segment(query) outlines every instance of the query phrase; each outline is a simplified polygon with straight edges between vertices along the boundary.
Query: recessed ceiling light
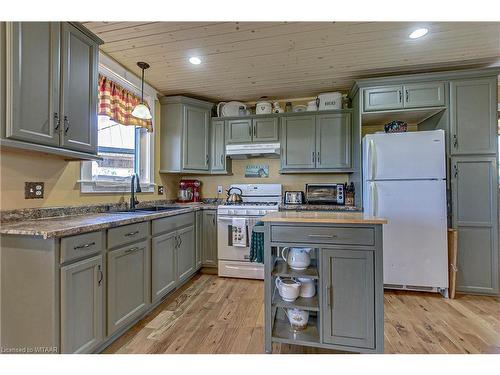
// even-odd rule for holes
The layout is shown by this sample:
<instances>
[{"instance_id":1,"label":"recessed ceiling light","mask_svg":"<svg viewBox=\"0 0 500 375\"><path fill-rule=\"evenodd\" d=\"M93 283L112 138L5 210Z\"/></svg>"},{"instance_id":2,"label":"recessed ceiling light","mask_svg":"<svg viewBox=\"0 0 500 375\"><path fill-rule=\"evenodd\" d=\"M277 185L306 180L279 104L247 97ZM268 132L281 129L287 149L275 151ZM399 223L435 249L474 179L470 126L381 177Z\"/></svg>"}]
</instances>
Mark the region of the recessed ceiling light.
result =
<instances>
[{"instance_id":1,"label":"recessed ceiling light","mask_svg":"<svg viewBox=\"0 0 500 375\"><path fill-rule=\"evenodd\" d=\"M426 28L419 28L415 30L409 35L409 38L414 39L416 39L422 37L427 34L429 30Z\"/></svg>"},{"instance_id":2,"label":"recessed ceiling light","mask_svg":"<svg viewBox=\"0 0 500 375\"><path fill-rule=\"evenodd\" d=\"M193 56L195 57L190 57L189 60L190 63L195 65L199 65L201 63L201 59L199 57Z\"/></svg>"}]
</instances>

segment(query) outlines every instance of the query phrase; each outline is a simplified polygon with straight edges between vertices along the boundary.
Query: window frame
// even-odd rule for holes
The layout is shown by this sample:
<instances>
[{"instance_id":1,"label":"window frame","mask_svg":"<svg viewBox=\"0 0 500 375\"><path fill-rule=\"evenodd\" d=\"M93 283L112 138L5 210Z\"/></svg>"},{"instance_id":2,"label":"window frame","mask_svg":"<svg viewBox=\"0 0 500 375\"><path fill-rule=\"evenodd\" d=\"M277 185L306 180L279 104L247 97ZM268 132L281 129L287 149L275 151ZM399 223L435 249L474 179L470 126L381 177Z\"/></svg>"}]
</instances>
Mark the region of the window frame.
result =
<instances>
[{"instance_id":1,"label":"window frame","mask_svg":"<svg viewBox=\"0 0 500 375\"><path fill-rule=\"evenodd\" d=\"M155 156L154 152L155 140L155 127L154 125L153 132L140 131L140 137L135 141L140 145L139 149L138 158L135 162L138 163L138 171L140 182L142 192L155 192L155 183L154 162ZM130 177L118 177L107 180L96 180L92 179L92 161L82 161L81 164L80 181L79 179L81 193L122 193L130 191ZM141 92L141 82L139 78L129 71L122 67L106 55L100 52L99 61L99 73L111 79L123 87L131 91L140 96ZM153 124L156 125L155 121L157 92L150 86L144 83L144 101L147 102L151 110Z\"/></svg>"}]
</instances>

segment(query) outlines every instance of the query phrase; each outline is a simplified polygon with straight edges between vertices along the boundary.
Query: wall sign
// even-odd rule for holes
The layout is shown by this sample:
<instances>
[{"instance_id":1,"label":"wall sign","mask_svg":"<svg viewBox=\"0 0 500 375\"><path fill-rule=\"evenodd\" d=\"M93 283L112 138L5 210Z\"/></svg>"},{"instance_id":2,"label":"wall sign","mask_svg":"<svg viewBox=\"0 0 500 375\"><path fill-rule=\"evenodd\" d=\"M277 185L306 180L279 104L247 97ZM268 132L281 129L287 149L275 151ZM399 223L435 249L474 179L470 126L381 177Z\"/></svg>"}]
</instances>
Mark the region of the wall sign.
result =
<instances>
[{"instance_id":1,"label":"wall sign","mask_svg":"<svg viewBox=\"0 0 500 375\"><path fill-rule=\"evenodd\" d=\"M267 165L247 165L245 171L245 177L258 178L265 178L269 177L269 166Z\"/></svg>"}]
</instances>

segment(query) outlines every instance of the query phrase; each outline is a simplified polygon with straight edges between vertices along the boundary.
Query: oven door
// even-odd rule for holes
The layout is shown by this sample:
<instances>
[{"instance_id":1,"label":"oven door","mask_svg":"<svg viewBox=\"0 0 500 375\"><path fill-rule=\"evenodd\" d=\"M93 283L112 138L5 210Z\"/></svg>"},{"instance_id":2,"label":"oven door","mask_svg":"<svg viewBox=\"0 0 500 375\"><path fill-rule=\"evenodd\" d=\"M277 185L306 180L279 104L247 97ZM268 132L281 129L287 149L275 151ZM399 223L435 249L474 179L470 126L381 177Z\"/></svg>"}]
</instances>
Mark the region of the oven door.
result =
<instances>
[{"instance_id":1,"label":"oven door","mask_svg":"<svg viewBox=\"0 0 500 375\"><path fill-rule=\"evenodd\" d=\"M249 262L250 246L252 230L256 222L260 220L261 217L251 216L218 216L218 260L225 260L244 261ZM247 238L247 246L243 247L233 246L232 241L232 222L233 218L246 218Z\"/></svg>"}]
</instances>

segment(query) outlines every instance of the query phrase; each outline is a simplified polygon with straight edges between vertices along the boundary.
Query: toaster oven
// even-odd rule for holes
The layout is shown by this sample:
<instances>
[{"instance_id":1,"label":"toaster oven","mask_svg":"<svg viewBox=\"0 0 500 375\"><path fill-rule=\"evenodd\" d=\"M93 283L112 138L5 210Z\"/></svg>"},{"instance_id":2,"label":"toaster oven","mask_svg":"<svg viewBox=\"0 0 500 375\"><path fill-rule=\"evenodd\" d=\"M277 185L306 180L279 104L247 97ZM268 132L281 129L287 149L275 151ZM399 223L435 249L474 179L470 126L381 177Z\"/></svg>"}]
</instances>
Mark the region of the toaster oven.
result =
<instances>
[{"instance_id":1,"label":"toaster oven","mask_svg":"<svg viewBox=\"0 0 500 375\"><path fill-rule=\"evenodd\" d=\"M321 204L344 205L345 203L344 184L306 184L306 199L308 204Z\"/></svg>"}]
</instances>

